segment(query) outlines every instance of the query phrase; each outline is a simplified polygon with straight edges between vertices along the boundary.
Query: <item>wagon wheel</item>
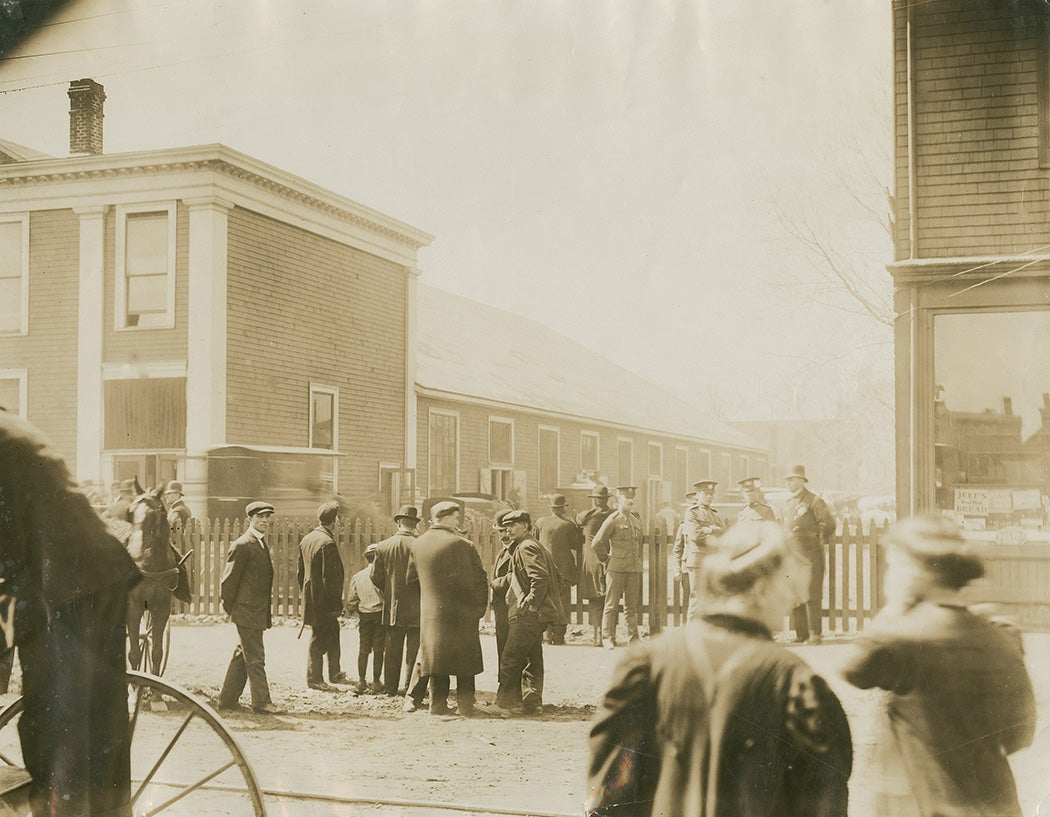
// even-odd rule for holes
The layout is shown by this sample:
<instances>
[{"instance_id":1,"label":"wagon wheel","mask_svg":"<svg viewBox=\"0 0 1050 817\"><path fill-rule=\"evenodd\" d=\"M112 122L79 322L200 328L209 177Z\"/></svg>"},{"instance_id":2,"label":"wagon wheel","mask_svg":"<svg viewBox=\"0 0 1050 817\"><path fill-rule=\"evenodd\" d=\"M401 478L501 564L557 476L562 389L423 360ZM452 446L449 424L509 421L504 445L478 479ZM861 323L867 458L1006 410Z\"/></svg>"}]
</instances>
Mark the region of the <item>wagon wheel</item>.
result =
<instances>
[{"instance_id":1,"label":"wagon wheel","mask_svg":"<svg viewBox=\"0 0 1050 817\"><path fill-rule=\"evenodd\" d=\"M128 700L131 737L131 777L132 811L135 817L149 817L153 815L244 814L266 817L262 794L253 771L236 740L218 714L209 706L180 687L144 673L128 671ZM16 725L22 711L22 698L18 698L0 712L0 765L22 767L22 757ZM160 701L161 694L169 704L162 712L153 711L143 702L150 697Z\"/></svg>"},{"instance_id":2,"label":"wagon wheel","mask_svg":"<svg viewBox=\"0 0 1050 817\"><path fill-rule=\"evenodd\" d=\"M167 668L170 653L171 625L171 618L169 617L162 635L163 649L161 664L159 669L152 667L152 641L151 632L152 616L147 608L143 617L139 633L139 637L142 671L147 674L162 676Z\"/></svg>"}]
</instances>

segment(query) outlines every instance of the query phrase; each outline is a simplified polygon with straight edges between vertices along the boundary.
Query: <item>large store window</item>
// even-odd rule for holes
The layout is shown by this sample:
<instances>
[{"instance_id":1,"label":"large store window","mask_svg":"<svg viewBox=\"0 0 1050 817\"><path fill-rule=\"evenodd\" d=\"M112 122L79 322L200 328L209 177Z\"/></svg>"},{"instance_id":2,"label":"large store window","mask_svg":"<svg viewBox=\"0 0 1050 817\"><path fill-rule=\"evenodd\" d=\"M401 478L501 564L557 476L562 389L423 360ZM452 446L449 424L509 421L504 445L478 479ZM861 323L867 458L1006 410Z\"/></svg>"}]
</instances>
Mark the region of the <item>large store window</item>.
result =
<instances>
[{"instance_id":1,"label":"large store window","mask_svg":"<svg viewBox=\"0 0 1050 817\"><path fill-rule=\"evenodd\" d=\"M937 315L934 320L934 424L936 504L941 511L957 519L967 530L1003 541L1025 540L1030 532L1050 533L1050 343L1050 311L980 312Z\"/></svg>"}]
</instances>

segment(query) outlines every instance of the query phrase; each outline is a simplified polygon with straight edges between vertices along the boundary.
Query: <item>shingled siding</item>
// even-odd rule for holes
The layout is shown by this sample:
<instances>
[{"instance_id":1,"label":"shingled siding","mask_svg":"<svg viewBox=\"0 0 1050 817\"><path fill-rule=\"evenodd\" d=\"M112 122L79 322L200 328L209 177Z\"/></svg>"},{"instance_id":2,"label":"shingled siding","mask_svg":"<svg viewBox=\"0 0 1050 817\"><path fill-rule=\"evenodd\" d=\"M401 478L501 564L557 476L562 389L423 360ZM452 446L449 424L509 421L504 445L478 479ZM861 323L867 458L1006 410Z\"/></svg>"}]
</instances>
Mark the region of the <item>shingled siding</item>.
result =
<instances>
[{"instance_id":1,"label":"shingled siding","mask_svg":"<svg viewBox=\"0 0 1050 817\"><path fill-rule=\"evenodd\" d=\"M75 471L76 435L76 343L78 319L79 219L73 210L34 211L30 216L29 277L29 333L25 336L0 336L0 369L27 369L27 418L44 431L67 461L71 471Z\"/></svg>"},{"instance_id":2,"label":"shingled siding","mask_svg":"<svg viewBox=\"0 0 1050 817\"><path fill-rule=\"evenodd\" d=\"M378 462L402 462L405 449L406 268L312 233L238 207L229 212L228 275L227 441L238 444L305 446L309 444L309 384L339 388L338 449L346 455L339 460L339 491L348 498L372 497L379 489Z\"/></svg>"},{"instance_id":3,"label":"shingled siding","mask_svg":"<svg viewBox=\"0 0 1050 817\"><path fill-rule=\"evenodd\" d=\"M1012 12L1013 4L956 1L912 4L912 34L915 128L917 248L911 254L921 258L934 257L1007 254L1029 251L1041 243L1050 207L1050 179L1040 167L1039 120L1048 113L1040 110L1037 64L1040 54L1036 24ZM907 107L906 40L902 31L907 12L896 7L896 128L899 237L907 239Z\"/></svg>"},{"instance_id":4,"label":"shingled siding","mask_svg":"<svg viewBox=\"0 0 1050 817\"><path fill-rule=\"evenodd\" d=\"M764 475L767 456L763 453L719 446L702 446L696 442L620 429L603 423L559 419L528 411L484 406L471 402L420 396L418 403L418 483L424 495L430 495L429 422L430 410L458 413L459 419L459 472L458 489L463 492L479 492L481 469L492 468L489 458L489 418L505 418L514 420L514 470L526 471L527 509L534 514L545 511L547 503L539 488L539 428L558 428L560 445L558 488L572 484L581 470L581 436L583 432L597 432L599 436L599 467L602 475L613 487L618 483L618 441L625 438L633 441L632 483L643 488L649 475L648 446L650 442L661 444L663 449L662 480L674 485L675 446L685 446L688 451L688 483L712 477L702 452L709 452L713 478L720 480L723 488L745 476ZM722 453L731 454L732 472L723 469ZM674 504L685 498L673 496L669 485L663 497Z\"/></svg>"}]
</instances>

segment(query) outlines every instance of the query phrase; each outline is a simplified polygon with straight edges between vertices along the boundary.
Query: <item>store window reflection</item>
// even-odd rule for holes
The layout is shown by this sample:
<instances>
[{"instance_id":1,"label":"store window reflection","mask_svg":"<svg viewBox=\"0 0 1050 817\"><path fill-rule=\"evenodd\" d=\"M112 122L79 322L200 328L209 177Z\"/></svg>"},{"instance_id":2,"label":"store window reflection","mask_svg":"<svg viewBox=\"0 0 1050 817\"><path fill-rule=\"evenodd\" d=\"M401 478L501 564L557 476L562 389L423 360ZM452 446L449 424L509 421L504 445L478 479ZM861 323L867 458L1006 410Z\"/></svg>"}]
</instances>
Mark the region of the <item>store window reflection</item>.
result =
<instances>
[{"instance_id":1,"label":"store window reflection","mask_svg":"<svg viewBox=\"0 0 1050 817\"><path fill-rule=\"evenodd\" d=\"M980 538L1001 543L1050 540L1050 311L992 312L937 315L934 322L935 400L934 404L936 500L938 507Z\"/></svg>"}]
</instances>

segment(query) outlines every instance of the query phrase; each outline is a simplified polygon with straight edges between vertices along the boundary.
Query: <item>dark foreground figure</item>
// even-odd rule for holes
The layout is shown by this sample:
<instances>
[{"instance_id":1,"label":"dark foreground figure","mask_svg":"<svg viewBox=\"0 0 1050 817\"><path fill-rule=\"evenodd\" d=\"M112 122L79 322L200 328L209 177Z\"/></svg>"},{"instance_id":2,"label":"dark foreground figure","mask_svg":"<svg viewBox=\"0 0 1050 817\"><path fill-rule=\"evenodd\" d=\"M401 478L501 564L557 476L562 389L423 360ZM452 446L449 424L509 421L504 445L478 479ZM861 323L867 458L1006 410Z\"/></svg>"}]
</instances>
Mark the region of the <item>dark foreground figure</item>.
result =
<instances>
[{"instance_id":1,"label":"dark foreground figure","mask_svg":"<svg viewBox=\"0 0 1050 817\"><path fill-rule=\"evenodd\" d=\"M31 798L34 817L130 817L130 742L124 650L128 590L139 578L138 570L120 542L110 536L84 496L77 492L63 462L36 428L0 409L0 572L7 592L17 597L14 629L21 662L24 708L19 727L24 760L33 780Z\"/></svg>"},{"instance_id":2,"label":"dark foreground figure","mask_svg":"<svg viewBox=\"0 0 1050 817\"><path fill-rule=\"evenodd\" d=\"M778 524L740 523L722 537L717 551L706 557L701 574L703 607L698 619L659 638L633 646L616 669L613 685L603 700L591 732L587 816L622 817L846 817L848 784L852 763L851 736L843 710L828 686L802 659L772 642L771 631L797 603L798 589L790 580L798 570Z\"/></svg>"}]
</instances>

